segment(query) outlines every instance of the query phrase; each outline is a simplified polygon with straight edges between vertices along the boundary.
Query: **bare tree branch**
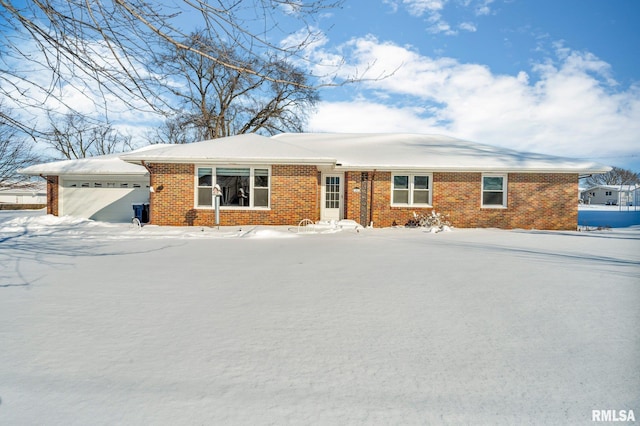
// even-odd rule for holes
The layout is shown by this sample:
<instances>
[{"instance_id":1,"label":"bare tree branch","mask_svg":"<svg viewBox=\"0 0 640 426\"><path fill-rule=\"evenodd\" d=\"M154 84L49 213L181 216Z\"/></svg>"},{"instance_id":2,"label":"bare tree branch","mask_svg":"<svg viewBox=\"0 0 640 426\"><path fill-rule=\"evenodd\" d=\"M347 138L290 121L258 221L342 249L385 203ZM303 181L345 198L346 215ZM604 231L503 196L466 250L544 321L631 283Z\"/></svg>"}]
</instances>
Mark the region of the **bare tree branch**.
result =
<instances>
[{"instance_id":1,"label":"bare tree branch","mask_svg":"<svg viewBox=\"0 0 640 426\"><path fill-rule=\"evenodd\" d=\"M585 182L585 186L592 187L602 185L627 185L640 184L640 175L632 171L613 166L611 171L603 174L590 175Z\"/></svg>"},{"instance_id":2,"label":"bare tree branch","mask_svg":"<svg viewBox=\"0 0 640 426\"><path fill-rule=\"evenodd\" d=\"M76 113L67 113L61 121L51 116L50 130L40 139L64 159L76 159L121 152L131 148L131 137L122 135L114 129L110 123L93 123L87 118Z\"/></svg>"},{"instance_id":3,"label":"bare tree branch","mask_svg":"<svg viewBox=\"0 0 640 426\"><path fill-rule=\"evenodd\" d=\"M167 98L166 80L148 66L151 57L160 44L170 43L175 49L193 53L238 73L249 74L278 83L310 86L309 81L299 82L283 80L281 76L273 76L211 54L209 46L183 43L187 36L180 28L187 19L192 28L198 21L206 30L208 39L219 45L233 41L244 51L243 57L260 56L270 52L284 58L303 55L304 50L319 34L312 22L322 10L339 7L343 0L221 0L213 4L204 0L184 0L175 7L142 0L93 1L89 0L34 0L24 3L17 0L0 0L0 52L7 53L0 60L4 65L0 80L0 92L14 100L36 107L52 100L65 103L64 88L68 85L83 84L78 89L81 93L88 88L105 96L112 95L132 109L146 108L164 114L172 100ZM49 81L31 82L26 64L30 63L48 73ZM280 40L299 30L307 35L294 45L280 46ZM96 106L107 116L108 108L105 102Z\"/></svg>"},{"instance_id":4,"label":"bare tree branch","mask_svg":"<svg viewBox=\"0 0 640 426\"><path fill-rule=\"evenodd\" d=\"M17 129L5 119L10 116L10 113L0 102L0 188L7 187L28 180L29 177L20 175L16 172L20 169L41 161L40 157L33 152L31 141L21 136Z\"/></svg>"},{"instance_id":5,"label":"bare tree branch","mask_svg":"<svg viewBox=\"0 0 640 426\"><path fill-rule=\"evenodd\" d=\"M243 49L239 48L239 42L220 46L210 39L205 30L193 34L181 44L188 46L194 45L207 46L208 53L206 57L194 53L189 49L179 49L170 44L166 53L156 58L156 67L175 82L171 92L181 101L181 108L170 120L158 135L164 142L180 142L185 140L210 139L245 133L260 133L273 134L284 131L302 131L306 121L308 111L314 107L318 99L317 91L306 84L306 77L304 73L276 56L254 56L242 57ZM214 57L223 58L223 63L235 63L237 67L229 68L207 58ZM271 78L261 77L268 74ZM242 70L252 70L248 73Z\"/></svg>"}]
</instances>

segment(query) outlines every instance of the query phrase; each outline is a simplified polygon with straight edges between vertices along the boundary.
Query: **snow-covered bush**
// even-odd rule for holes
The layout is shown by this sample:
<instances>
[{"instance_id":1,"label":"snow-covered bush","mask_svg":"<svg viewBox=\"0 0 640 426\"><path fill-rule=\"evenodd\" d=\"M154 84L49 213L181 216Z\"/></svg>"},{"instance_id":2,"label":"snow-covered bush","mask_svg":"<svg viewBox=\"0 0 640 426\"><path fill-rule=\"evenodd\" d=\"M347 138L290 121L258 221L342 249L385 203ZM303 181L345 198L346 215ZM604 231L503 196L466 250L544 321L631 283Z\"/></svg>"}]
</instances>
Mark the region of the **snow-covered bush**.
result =
<instances>
[{"instance_id":1,"label":"snow-covered bush","mask_svg":"<svg viewBox=\"0 0 640 426\"><path fill-rule=\"evenodd\" d=\"M421 227L430 228L431 232L435 232L446 231L450 230L451 224L447 218L447 215L440 214L435 211L431 211L430 213L419 213L413 212L413 218L407 222L406 226L411 227Z\"/></svg>"}]
</instances>

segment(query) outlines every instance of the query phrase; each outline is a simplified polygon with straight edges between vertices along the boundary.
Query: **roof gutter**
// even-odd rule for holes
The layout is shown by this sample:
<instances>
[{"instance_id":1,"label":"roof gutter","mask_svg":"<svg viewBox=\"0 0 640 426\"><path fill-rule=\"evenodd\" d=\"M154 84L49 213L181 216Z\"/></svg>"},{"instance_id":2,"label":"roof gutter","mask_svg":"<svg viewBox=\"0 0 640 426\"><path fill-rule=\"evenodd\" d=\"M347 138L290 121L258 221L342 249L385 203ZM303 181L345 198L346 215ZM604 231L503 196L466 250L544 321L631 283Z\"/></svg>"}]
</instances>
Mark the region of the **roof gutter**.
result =
<instances>
[{"instance_id":1,"label":"roof gutter","mask_svg":"<svg viewBox=\"0 0 640 426\"><path fill-rule=\"evenodd\" d=\"M574 169L568 168L551 168L547 169L543 168L528 169L524 168L495 168L489 167L485 168L471 167L454 167L438 166L434 167L424 166L390 166L372 165L368 166L362 165L353 166L345 165L338 165L334 168L339 171L368 171L375 170L397 172L419 171L422 172L457 172L480 173L552 173L579 174L581 177L593 174L599 174L608 172L611 169L607 166L606 168L589 169L579 168Z\"/></svg>"},{"instance_id":2,"label":"roof gutter","mask_svg":"<svg viewBox=\"0 0 640 426\"><path fill-rule=\"evenodd\" d=\"M249 158L227 157L153 157L144 156L144 158L138 157L128 157L124 156L120 158L126 162L139 164L148 167L144 164L153 163L202 164L257 164L290 165L308 165L331 166L335 166L337 160L330 158L267 158L263 157Z\"/></svg>"}]
</instances>

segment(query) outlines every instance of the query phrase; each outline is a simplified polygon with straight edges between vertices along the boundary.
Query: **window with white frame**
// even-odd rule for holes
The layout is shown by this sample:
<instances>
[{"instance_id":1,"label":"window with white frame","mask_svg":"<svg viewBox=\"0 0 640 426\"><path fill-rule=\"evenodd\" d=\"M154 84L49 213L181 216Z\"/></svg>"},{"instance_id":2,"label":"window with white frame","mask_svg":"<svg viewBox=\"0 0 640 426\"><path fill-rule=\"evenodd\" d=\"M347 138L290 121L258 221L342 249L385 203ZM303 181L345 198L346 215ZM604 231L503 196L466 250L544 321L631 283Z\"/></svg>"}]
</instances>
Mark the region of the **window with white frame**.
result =
<instances>
[{"instance_id":1,"label":"window with white frame","mask_svg":"<svg viewBox=\"0 0 640 426\"><path fill-rule=\"evenodd\" d=\"M260 169L256 168L253 172L254 177L253 180L253 207L269 207L269 169Z\"/></svg>"},{"instance_id":2,"label":"window with white frame","mask_svg":"<svg viewBox=\"0 0 640 426\"><path fill-rule=\"evenodd\" d=\"M212 192L215 185L219 185L221 192L220 207L242 207L246 208L259 207L269 207L270 175L269 169L265 167L197 167L197 181L196 206L201 207L213 207L213 196Z\"/></svg>"},{"instance_id":3,"label":"window with white frame","mask_svg":"<svg viewBox=\"0 0 640 426\"><path fill-rule=\"evenodd\" d=\"M432 199L432 192L431 188L432 174L392 174L392 194L391 205L431 205Z\"/></svg>"},{"instance_id":4,"label":"window with white frame","mask_svg":"<svg viewBox=\"0 0 640 426\"><path fill-rule=\"evenodd\" d=\"M482 175L482 207L507 207L507 175L499 175Z\"/></svg>"},{"instance_id":5,"label":"window with white frame","mask_svg":"<svg viewBox=\"0 0 640 426\"><path fill-rule=\"evenodd\" d=\"M206 168L198 168L197 173L197 206L212 206L213 194L212 196L213 185L212 172L213 168L210 167Z\"/></svg>"}]
</instances>

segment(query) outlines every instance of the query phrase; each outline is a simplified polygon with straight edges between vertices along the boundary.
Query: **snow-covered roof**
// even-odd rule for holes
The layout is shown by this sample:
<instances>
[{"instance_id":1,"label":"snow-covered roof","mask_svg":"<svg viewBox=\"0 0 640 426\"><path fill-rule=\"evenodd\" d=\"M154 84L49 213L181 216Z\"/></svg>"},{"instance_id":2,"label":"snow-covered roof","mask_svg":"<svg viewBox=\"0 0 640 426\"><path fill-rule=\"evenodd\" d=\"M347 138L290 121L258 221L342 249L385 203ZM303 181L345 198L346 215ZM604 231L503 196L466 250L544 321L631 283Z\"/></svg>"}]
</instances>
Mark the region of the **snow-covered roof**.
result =
<instances>
[{"instance_id":1,"label":"snow-covered roof","mask_svg":"<svg viewBox=\"0 0 640 426\"><path fill-rule=\"evenodd\" d=\"M331 165L335 164L335 155L324 155L310 149L299 143L290 143L285 140L280 140L254 134L244 134L234 136L186 144L166 146L152 151L126 153L120 157L127 161L167 162L190 163L207 162L224 163L300 164Z\"/></svg>"},{"instance_id":2,"label":"snow-covered roof","mask_svg":"<svg viewBox=\"0 0 640 426\"><path fill-rule=\"evenodd\" d=\"M135 162L154 162L225 163L312 164L333 166L339 169L364 170L410 170L415 169L435 171L508 171L598 173L609 171L609 167L592 162L518 151L486 145L438 135L371 133L348 134L336 133L284 133L270 138L254 134L247 134L183 145L174 145L146 152L135 152L122 155L123 160Z\"/></svg>"},{"instance_id":3,"label":"snow-covered roof","mask_svg":"<svg viewBox=\"0 0 640 426\"><path fill-rule=\"evenodd\" d=\"M148 173L145 167L127 162L120 159L121 154L110 154L80 159L58 161L30 166L17 171L26 175L50 175L54 176L59 175L85 175L90 174L113 175L144 175ZM131 152L145 152L164 147L165 145L150 145Z\"/></svg>"},{"instance_id":4,"label":"snow-covered roof","mask_svg":"<svg viewBox=\"0 0 640 426\"><path fill-rule=\"evenodd\" d=\"M404 170L500 172L518 171L533 172L601 173L611 170L608 166L588 161L517 151L438 135L371 133L348 134L334 133L286 133L270 137L247 134L181 145L151 145L128 153L107 155L77 160L69 160L37 165L20 170L25 175L73 175L88 174L143 175L148 172L141 162L240 164L309 164L333 167L346 170Z\"/></svg>"},{"instance_id":5,"label":"snow-covered roof","mask_svg":"<svg viewBox=\"0 0 640 426\"><path fill-rule=\"evenodd\" d=\"M272 139L287 142L295 146L303 146L322 156L333 156L338 164L344 168L389 170L416 169L459 171L555 171L585 173L607 172L609 167L592 162L519 151L482 144L439 135L405 134L389 134L385 133L371 134L303 133L298 134L286 133L272 137Z\"/></svg>"}]
</instances>

